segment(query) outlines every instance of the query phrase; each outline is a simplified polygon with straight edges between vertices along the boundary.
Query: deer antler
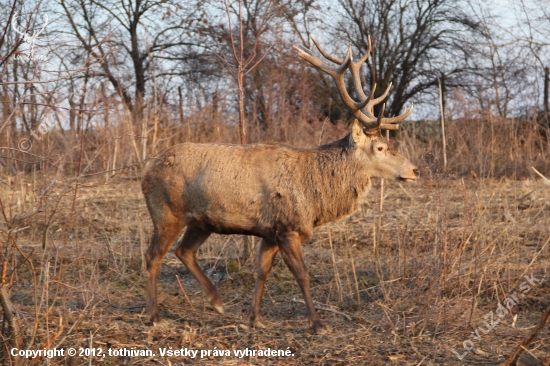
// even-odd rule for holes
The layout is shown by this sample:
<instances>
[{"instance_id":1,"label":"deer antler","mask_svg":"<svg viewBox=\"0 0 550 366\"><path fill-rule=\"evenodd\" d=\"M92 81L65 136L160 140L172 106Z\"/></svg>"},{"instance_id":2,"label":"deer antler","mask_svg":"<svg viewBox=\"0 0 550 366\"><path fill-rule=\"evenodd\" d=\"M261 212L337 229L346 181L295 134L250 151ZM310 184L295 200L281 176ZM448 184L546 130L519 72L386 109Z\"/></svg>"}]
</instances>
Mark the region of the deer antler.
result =
<instances>
[{"instance_id":1,"label":"deer antler","mask_svg":"<svg viewBox=\"0 0 550 366\"><path fill-rule=\"evenodd\" d=\"M399 127L398 123L406 118L412 113L413 105L407 110L399 116L388 118L384 117L385 103L378 117L374 117L374 106L378 104L385 99L388 94L392 84L391 83L383 94L377 98L373 98L376 87L375 83L368 98L362 88L360 77L360 68L370 54L371 48L370 35L368 39L369 46L367 52L357 62L353 62L351 46L348 49L345 59L343 60L328 54L312 36L312 40L319 51L324 57L338 65L337 69L327 65L317 57L308 49L302 46L293 47L298 50L299 56L310 63L315 67L332 76L336 83L337 88L344 102L351 110L355 118L361 122L365 128L376 131L380 129L395 130ZM345 72L349 67L353 77L354 87L362 101L356 102L349 94L346 89L344 76Z\"/></svg>"}]
</instances>

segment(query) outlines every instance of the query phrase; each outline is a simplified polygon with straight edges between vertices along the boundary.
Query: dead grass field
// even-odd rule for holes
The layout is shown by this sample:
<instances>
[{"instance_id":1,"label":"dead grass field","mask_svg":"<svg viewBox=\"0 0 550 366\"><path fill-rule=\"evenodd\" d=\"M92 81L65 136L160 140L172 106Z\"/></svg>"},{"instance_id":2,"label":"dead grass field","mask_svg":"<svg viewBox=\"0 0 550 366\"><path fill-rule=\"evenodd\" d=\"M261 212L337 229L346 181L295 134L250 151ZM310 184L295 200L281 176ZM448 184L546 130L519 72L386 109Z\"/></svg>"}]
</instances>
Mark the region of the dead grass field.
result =
<instances>
[{"instance_id":1,"label":"dead grass field","mask_svg":"<svg viewBox=\"0 0 550 366\"><path fill-rule=\"evenodd\" d=\"M317 306L335 310L348 316L321 310L320 316L332 331L326 335L314 335L308 325L305 309L298 286L279 256L268 280L262 310L268 329L252 329L248 322L248 309L255 279L254 258L243 258L241 236L213 236L199 249L199 262L219 288L225 302L226 316L217 315L207 304L198 284L170 250L164 259L158 283L160 311L164 321L155 327L149 324L145 311L143 253L148 245L151 225L137 178L126 176L105 181L96 176L80 182L78 193L61 200L56 212L68 212L48 222L48 210L13 235L19 249L28 256L28 263L15 251L10 258L18 264L10 275L11 301L21 322L22 340L29 349L83 347L151 349L157 357L62 357L36 360L22 364L76 365L177 365L188 364L223 365L429 365L496 364L510 354L535 327L550 304L550 186L535 178L523 180L423 179L412 185L385 182L383 206L380 215L380 182L376 183L357 214L318 229L303 247L314 297ZM14 210L32 199L32 178L11 190L1 190L2 200L11 204L4 210ZM158 348L231 351L231 357L160 357ZM499 303L515 292L519 302L485 335L479 328L487 329L487 313L496 311ZM531 356L543 360L550 353L550 327L546 326L528 348ZM292 350L293 357L235 357L232 350ZM525 292L519 290L526 274L541 280ZM462 356L467 339L476 346L459 361L452 349ZM11 363L4 347L3 364ZM469 336L478 329L480 341ZM187 296L177 282L178 275Z\"/></svg>"},{"instance_id":2,"label":"dead grass field","mask_svg":"<svg viewBox=\"0 0 550 366\"><path fill-rule=\"evenodd\" d=\"M503 32L498 16L479 2L429 1L381 1L372 9L363 8L366 2L346 0L351 11L320 1L246 1L246 29L236 44L222 12L237 12L236 3L141 1L108 4L95 1L32 2L15 0L0 8L5 17L0 69L0 366L123 365L497 365L507 359L550 315L550 179L550 145L550 77L542 46L534 42L550 25L541 0L533 11L528 1L513 2L518 24ZM169 147L182 143L245 143L266 142L312 149L348 135L356 112L348 113L331 81L301 62L292 45L307 44L310 30L328 42L356 38L355 46L375 45L363 82L378 100L390 80L395 86L385 111L371 108L372 100L361 110L392 117L402 103L414 102L420 112L394 132L384 131L393 146L420 169L420 179L412 185L377 180L357 213L315 230L303 249L311 280L311 294L329 333L315 336L308 323L300 289L279 255L266 285L262 309L266 329L251 328L248 315L256 276L254 251L244 251L244 237L212 235L198 251L199 264L222 293L226 314L218 315L209 305L198 283L171 251L164 257L157 285L161 324L150 323L145 308L145 259L152 226L139 185L145 164ZM525 346L517 365L550 366L550 321ZM14 356L14 350L63 349L65 354L52 358ZM397 54L384 49L386 35L397 42ZM198 351L195 357L161 354L166 351ZM49 60L31 60L35 44ZM272 350L292 353L287 356L259 355ZM355 84L354 100L366 93ZM241 357L234 354L247 350L257 353ZM119 354L123 349L139 356Z\"/></svg>"}]
</instances>

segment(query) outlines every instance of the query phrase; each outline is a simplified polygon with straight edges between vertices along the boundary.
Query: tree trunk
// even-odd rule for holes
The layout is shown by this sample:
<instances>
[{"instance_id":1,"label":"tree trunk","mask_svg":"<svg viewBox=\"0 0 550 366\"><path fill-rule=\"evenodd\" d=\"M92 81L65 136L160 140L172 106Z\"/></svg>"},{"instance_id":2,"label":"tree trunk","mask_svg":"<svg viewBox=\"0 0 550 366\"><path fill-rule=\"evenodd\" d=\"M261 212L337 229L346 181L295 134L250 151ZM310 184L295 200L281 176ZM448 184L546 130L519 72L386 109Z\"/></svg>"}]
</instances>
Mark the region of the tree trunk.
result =
<instances>
[{"instance_id":1,"label":"tree trunk","mask_svg":"<svg viewBox=\"0 0 550 366\"><path fill-rule=\"evenodd\" d=\"M444 171L447 167L446 142L445 129L445 114L444 91L444 78L442 75L441 79L438 78L439 89L440 109L440 119L441 125L442 141L443 157L444 167Z\"/></svg>"},{"instance_id":2,"label":"tree trunk","mask_svg":"<svg viewBox=\"0 0 550 366\"><path fill-rule=\"evenodd\" d=\"M8 332L7 339L5 339L11 348L18 348L22 345L21 334L19 324L17 319L13 311L13 306L10 300L10 297L6 289L6 284L0 284L0 306L3 311L5 324L6 322L8 326ZM15 365L19 365L21 363L19 357L15 357L13 360ZM4 261L3 272L5 272L6 265Z\"/></svg>"},{"instance_id":3,"label":"tree trunk","mask_svg":"<svg viewBox=\"0 0 550 366\"><path fill-rule=\"evenodd\" d=\"M240 142L242 145L246 144L246 125L244 109L244 72L242 62L239 62L237 74L238 90L239 114L239 128Z\"/></svg>"},{"instance_id":4,"label":"tree trunk","mask_svg":"<svg viewBox=\"0 0 550 366\"><path fill-rule=\"evenodd\" d=\"M244 109L244 73L242 61L238 63L237 79L238 85L239 118L239 129L240 141L241 145L246 145L246 125ZM243 235L243 259L245 260L249 258L251 253L250 242L248 235ZM241 26L242 29L242 23ZM241 40L242 43L242 37Z\"/></svg>"}]
</instances>

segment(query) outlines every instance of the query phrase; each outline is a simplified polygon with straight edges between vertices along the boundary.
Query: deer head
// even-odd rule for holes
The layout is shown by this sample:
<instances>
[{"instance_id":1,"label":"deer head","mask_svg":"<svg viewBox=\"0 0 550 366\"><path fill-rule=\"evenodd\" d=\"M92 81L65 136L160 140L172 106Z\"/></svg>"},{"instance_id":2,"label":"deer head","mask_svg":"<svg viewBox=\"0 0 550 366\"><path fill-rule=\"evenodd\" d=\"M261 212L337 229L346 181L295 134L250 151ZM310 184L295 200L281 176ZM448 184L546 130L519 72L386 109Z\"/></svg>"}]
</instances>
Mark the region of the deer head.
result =
<instances>
[{"instance_id":1,"label":"deer head","mask_svg":"<svg viewBox=\"0 0 550 366\"><path fill-rule=\"evenodd\" d=\"M23 38L24 42L30 45L30 52L31 56L33 54L34 44L37 38L44 30L48 23L48 17L46 13L43 18L44 22L44 23L41 29L33 31L33 32L32 36L27 33L24 31L19 31L17 26L16 23L18 16L17 12L16 12L13 19L11 24L16 33L20 34Z\"/></svg>"},{"instance_id":2,"label":"deer head","mask_svg":"<svg viewBox=\"0 0 550 366\"><path fill-rule=\"evenodd\" d=\"M370 36L368 39L369 47L365 55L356 62L353 61L351 45L348 50L344 61L327 53L312 36L312 41L323 56L337 65L336 67L328 66L308 49L302 46L295 47L302 58L320 70L331 75L335 82L340 95L345 104L350 108L355 118L352 129L351 137L357 147L357 152L368 167L373 177L386 178L395 178L409 182L415 181L418 177L418 169L403 156L397 152L381 134L380 129L395 130L399 128L398 124L412 113L413 105L398 117L384 117L385 105L384 103L378 116L374 117L374 107L385 99L391 87L391 83L383 94L379 98L374 98L376 83L367 97L362 88L360 76L360 68L369 56L371 48ZM353 78L353 84L356 91L361 100L356 102L349 94L347 90L344 75L349 68Z\"/></svg>"}]
</instances>

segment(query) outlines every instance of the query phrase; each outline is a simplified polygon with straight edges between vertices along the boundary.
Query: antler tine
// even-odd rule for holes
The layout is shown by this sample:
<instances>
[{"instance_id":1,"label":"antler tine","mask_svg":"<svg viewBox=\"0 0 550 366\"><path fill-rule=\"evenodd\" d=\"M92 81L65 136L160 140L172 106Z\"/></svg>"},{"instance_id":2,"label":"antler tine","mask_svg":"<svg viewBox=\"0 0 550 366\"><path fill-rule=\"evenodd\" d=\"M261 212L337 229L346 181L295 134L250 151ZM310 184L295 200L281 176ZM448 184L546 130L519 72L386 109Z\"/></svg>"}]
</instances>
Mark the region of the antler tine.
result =
<instances>
[{"instance_id":1,"label":"antler tine","mask_svg":"<svg viewBox=\"0 0 550 366\"><path fill-rule=\"evenodd\" d=\"M399 127L398 123L403 120L407 118L412 112L413 110L414 104L411 104L411 107L407 110L405 107L405 112L398 116L389 118L384 118L384 122L380 126L381 129L393 130L397 130Z\"/></svg>"},{"instance_id":2,"label":"antler tine","mask_svg":"<svg viewBox=\"0 0 550 366\"><path fill-rule=\"evenodd\" d=\"M337 68L333 68L327 65L321 60L313 54L311 50L308 49L303 46L293 46L299 52L299 56L310 63L317 68L325 72L334 77L340 74L343 76L344 72L349 66L350 60L349 53L344 61Z\"/></svg>"},{"instance_id":3,"label":"antler tine","mask_svg":"<svg viewBox=\"0 0 550 366\"><path fill-rule=\"evenodd\" d=\"M384 113L385 112L386 104L384 103L378 117L377 122L377 128L380 128Z\"/></svg>"},{"instance_id":4,"label":"antler tine","mask_svg":"<svg viewBox=\"0 0 550 366\"><path fill-rule=\"evenodd\" d=\"M376 83L373 87L373 91L371 91L371 95L369 97L370 102L365 104L365 108L362 108L365 115L371 119L377 119L374 115L374 106L378 104L383 100L385 99L391 88L392 84L391 82L383 94L379 97L375 99L372 99L374 95L374 90L376 87Z\"/></svg>"},{"instance_id":5,"label":"antler tine","mask_svg":"<svg viewBox=\"0 0 550 366\"><path fill-rule=\"evenodd\" d=\"M360 64L364 63L366 61L370 54L372 46L370 35L367 35L368 47L368 48L365 54L357 63Z\"/></svg>"},{"instance_id":6,"label":"antler tine","mask_svg":"<svg viewBox=\"0 0 550 366\"><path fill-rule=\"evenodd\" d=\"M382 101L386 98L392 86L392 82L390 82L390 83L385 91L381 96L377 98L372 100L372 106L379 104Z\"/></svg>"},{"instance_id":7,"label":"antler tine","mask_svg":"<svg viewBox=\"0 0 550 366\"><path fill-rule=\"evenodd\" d=\"M321 46L316 39L312 36L311 37L311 38L313 42L319 51L324 57L333 62L338 64L342 64L343 60L337 57L331 55L326 52Z\"/></svg>"},{"instance_id":8,"label":"antler tine","mask_svg":"<svg viewBox=\"0 0 550 366\"><path fill-rule=\"evenodd\" d=\"M360 97L363 99L367 98L362 88L360 77L360 72L362 64L366 61L369 55L370 55L371 47L370 35L368 35L368 48L366 53L356 62L351 62L350 68L353 78L355 88Z\"/></svg>"},{"instance_id":9,"label":"antler tine","mask_svg":"<svg viewBox=\"0 0 550 366\"><path fill-rule=\"evenodd\" d=\"M377 84L375 83L373 86L369 95L361 104L362 105L360 109L363 110L370 102L374 96ZM367 116L373 118L375 117L367 110L364 110L367 112ZM364 93L363 94L364 96Z\"/></svg>"}]
</instances>

